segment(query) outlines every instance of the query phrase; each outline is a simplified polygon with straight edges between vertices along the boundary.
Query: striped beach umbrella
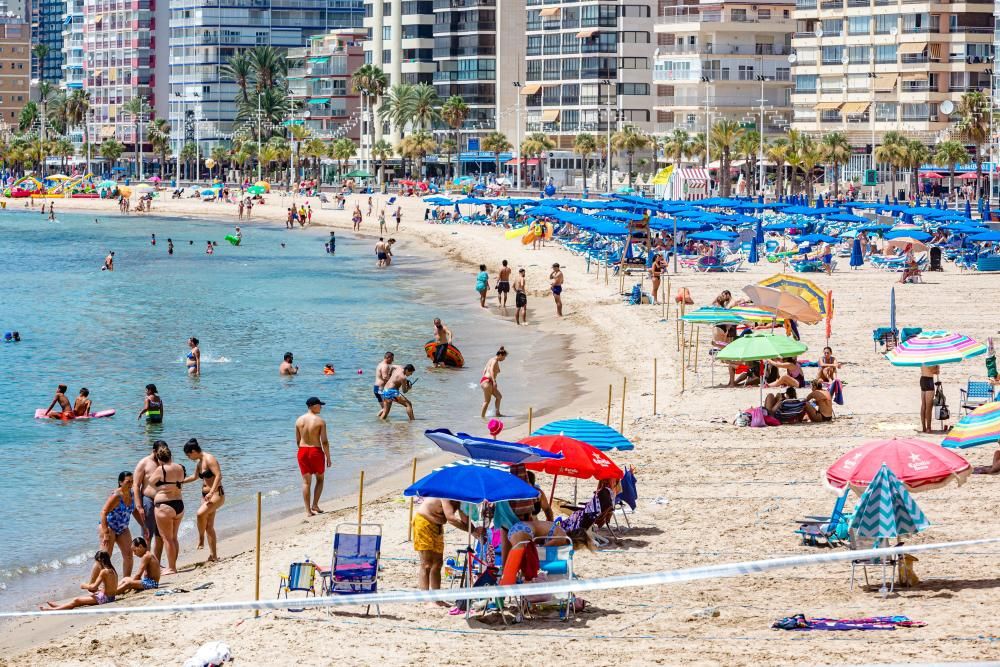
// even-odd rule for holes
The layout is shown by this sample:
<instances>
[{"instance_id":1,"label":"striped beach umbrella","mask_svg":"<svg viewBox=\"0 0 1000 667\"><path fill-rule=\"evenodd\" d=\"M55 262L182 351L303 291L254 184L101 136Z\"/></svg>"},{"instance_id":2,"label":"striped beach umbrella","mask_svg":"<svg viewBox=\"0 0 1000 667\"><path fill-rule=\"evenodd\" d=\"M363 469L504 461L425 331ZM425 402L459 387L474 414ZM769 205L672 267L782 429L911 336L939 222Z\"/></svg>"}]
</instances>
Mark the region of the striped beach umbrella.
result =
<instances>
[{"instance_id":1,"label":"striped beach umbrella","mask_svg":"<svg viewBox=\"0 0 1000 667\"><path fill-rule=\"evenodd\" d=\"M941 444L943 448L968 448L980 445L997 443L1000 439L1000 402L991 402L980 406L962 418L950 431Z\"/></svg>"},{"instance_id":2,"label":"striped beach umbrella","mask_svg":"<svg viewBox=\"0 0 1000 667\"><path fill-rule=\"evenodd\" d=\"M746 321L740 314L736 313L729 309L715 306L706 306L685 314L680 319L685 322L697 324L707 324L711 325L728 323L735 324Z\"/></svg>"},{"instance_id":3,"label":"striped beach umbrella","mask_svg":"<svg viewBox=\"0 0 1000 667\"><path fill-rule=\"evenodd\" d=\"M548 423L532 433L533 436L550 435L562 435L588 444L601 451L618 450L633 450L635 445L614 428L598 422L582 419L567 419Z\"/></svg>"},{"instance_id":4,"label":"striped beach umbrella","mask_svg":"<svg viewBox=\"0 0 1000 667\"><path fill-rule=\"evenodd\" d=\"M775 318L774 314L757 307L749 306L737 307L727 309L730 313L741 318L741 322L764 323L770 322ZM776 324L783 324L783 318L778 317L775 321Z\"/></svg>"},{"instance_id":5,"label":"striped beach umbrella","mask_svg":"<svg viewBox=\"0 0 1000 667\"><path fill-rule=\"evenodd\" d=\"M895 366L920 367L959 362L965 359L983 354L988 350L986 346L963 334L937 330L939 331L925 331L908 339L886 354L886 358Z\"/></svg>"},{"instance_id":6,"label":"striped beach umbrella","mask_svg":"<svg viewBox=\"0 0 1000 667\"><path fill-rule=\"evenodd\" d=\"M822 315L826 315L826 292L810 280L797 275L777 274L758 282L759 285L772 288L799 296L805 300L811 307Z\"/></svg>"},{"instance_id":7,"label":"striped beach umbrella","mask_svg":"<svg viewBox=\"0 0 1000 667\"><path fill-rule=\"evenodd\" d=\"M874 539L894 538L904 535L917 533L928 528L930 523L909 492L887 465L883 463L856 506L849 528L859 537Z\"/></svg>"}]
</instances>

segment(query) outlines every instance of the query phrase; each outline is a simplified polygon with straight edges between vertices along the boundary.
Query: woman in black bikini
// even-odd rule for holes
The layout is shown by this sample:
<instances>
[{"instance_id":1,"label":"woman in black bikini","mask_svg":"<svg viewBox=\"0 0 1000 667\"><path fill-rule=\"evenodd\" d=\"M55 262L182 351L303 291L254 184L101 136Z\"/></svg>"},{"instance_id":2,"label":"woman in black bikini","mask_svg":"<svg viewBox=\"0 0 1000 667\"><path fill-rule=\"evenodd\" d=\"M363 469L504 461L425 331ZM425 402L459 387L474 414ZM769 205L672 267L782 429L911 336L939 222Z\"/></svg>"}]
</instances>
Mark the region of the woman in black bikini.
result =
<instances>
[{"instance_id":1,"label":"woman in black bikini","mask_svg":"<svg viewBox=\"0 0 1000 667\"><path fill-rule=\"evenodd\" d=\"M208 562L214 562L218 560L217 549L217 539L214 524L217 511L221 508L225 501L221 470L216 457L203 451L195 438L191 438L184 446L184 452L188 458L196 462L196 467L193 475L186 478L185 483L202 480L202 502L197 512L198 542L198 549L204 548L206 534L208 541L209 553Z\"/></svg>"},{"instance_id":2,"label":"woman in black bikini","mask_svg":"<svg viewBox=\"0 0 1000 667\"><path fill-rule=\"evenodd\" d=\"M186 479L186 472L183 466L172 461L172 453L165 443L156 452L157 467L151 472L149 481L155 489L154 502L154 509L157 528L165 546L167 559L167 569L163 570L163 575L176 573L176 564L179 550L178 533L184 510L181 488Z\"/></svg>"}]
</instances>

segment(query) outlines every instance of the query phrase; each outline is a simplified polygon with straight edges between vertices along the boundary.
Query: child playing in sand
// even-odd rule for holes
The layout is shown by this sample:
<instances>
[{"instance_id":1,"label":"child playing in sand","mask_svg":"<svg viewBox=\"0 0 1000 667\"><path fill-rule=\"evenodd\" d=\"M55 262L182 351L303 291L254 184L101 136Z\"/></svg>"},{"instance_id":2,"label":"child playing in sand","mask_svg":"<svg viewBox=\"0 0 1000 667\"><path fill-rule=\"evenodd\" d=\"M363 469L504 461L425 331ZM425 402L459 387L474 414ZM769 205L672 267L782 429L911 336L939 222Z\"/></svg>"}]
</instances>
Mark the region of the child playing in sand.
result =
<instances>
[{"instance_id":1,"label":"child playing in sand","mask_svg":"<svg viewBox=\"0 0 1000 667\"><path fill-rule=\"evenodd\" d=\"M118 585L117 594L121 594L129 590L142 591L158 588L161 574L161 566L157 558L149 549L145 539L141 536L132 540L133 554L139 558L139 567L135 577L127 577L122 579Z\"/></svg>"},{"instance_id":2,"label":"child playing in sand","mask_svg":"<svg viewBox=\"0 0 1000 667\"><path fill-rule=\"evenodd\" d=\"M118 576L108 552L102 550L96 553L94 559L99 568L92 582L79 585L82 590L90 591L88 595L79 596L60 606L49 600L45 606L39 606L40 610L45 611L67 610L85 606L101 605L114 602L118 587Z\"/></svg>"}]
</instances>

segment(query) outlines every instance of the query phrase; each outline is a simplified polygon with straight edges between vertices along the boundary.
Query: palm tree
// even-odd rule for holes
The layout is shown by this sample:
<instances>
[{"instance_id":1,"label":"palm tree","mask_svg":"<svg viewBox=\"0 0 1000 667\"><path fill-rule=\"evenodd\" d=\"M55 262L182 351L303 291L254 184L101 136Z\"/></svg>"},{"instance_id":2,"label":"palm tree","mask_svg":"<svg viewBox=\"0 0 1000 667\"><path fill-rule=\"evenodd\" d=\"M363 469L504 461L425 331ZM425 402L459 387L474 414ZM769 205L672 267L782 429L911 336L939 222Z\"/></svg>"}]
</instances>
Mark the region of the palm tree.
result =
<instances>
[{"instance_id":1,"label":"palm tree","mask_svg":"<svg viewBox=\"0 0 1000 667\"><path fill-rule=\"evenodd\" d=\"M774 197L780 197L785 194L785 163L788 158L788 153L792 146L785 137L779 137L767 145L766 151L767 159L774 163L775 168L774 185Z\"/></svg>"},{"instance_id":2,"label":"palm tree","mask_svg":"<svg viewBox=\"0 0 1000 667\"><path fill-rule=\"evenodd\" d=\"M538 168L539 182L544 184L543 164L545 154L556 146L554 142L547 134L540 132L536 132L528 135L522 143L520 151L521 155L533 156L538 158Z\"/></svg>"},{"instance_id":3,"label":"palm tree","mask_svg":"<svg viewBox=\"0 0 1000 667\"><path fill-rule=\"evenodd\" d=\"M73 157L75 150L73 143L67 137L60 137L54 141L52 148L52 154L61 159L61 164L62 172L65 173L67 169L67 164L68 158Z\"/></svg>"},{"instance_id":4,"label":"palm tree","mask_svg":"<svg viewBox=\"0 0 1000 667\"><path fill-rule=\"evenodd\" d=\"M411 114L411 120L418 130L428 130L432 128L434 123L441 119L440 104L440 99L432 85L420 82L413 87Z\"/></svg>"},{"instance_id":5,"label":"palm tree","mask_svg":"<svg viewBox=\"0 0 1000 667\"><path fill-rule=\"evenodd\" d=\"M238 52L230 58L228 62L221 68L221 72L222 76L236 83L239 89L237 101L248 104L250 100L248 90L254 74L254 66L247 54L244 52Z\"/></svg>"},{"instance_id":6,"label":"palm tree","mask_svg":"<svg viewBox=\"0 0 1000 667\"><path fill-rule=\"evenodd\" d=\"M413 118L416 93L413 85L402 83L395 85L388 89L379 108L379 114L380 118L389 122L391 127L401 131Z\"/></svg>"},{"instance_id":7,"label":"palm tree","mask_svg":"<svg viewBox=\"0 0 1000 667\"><path fill-rule=\"evenodd\" d=\"M744 132L743 128L734 120L724 119L717 122L712 126L710 135L711 145L714 151L720 155L720 195L727 198L730 193L731 176L730 172L731 160L731 153L737 142Z\"/></svg>"},{"instance_id":8,"label":"palm tree","mask_svg":"<svg viewBox=\"0 0 1000 667\"><path fill-rule=\"evenodd\" d=\"M440 142L440 151L445 155L447 163L449 166L450 177L453 178L455 174L455 168L451 163L451 157L459 152L460 148L458 143L455 139L447 138Z\"/></svg>"},{"instance_id":9,"label":"palm tree","mask_svg":"<svg viewBox=\"0 0 1000 667\"><path fill-rule=\"evenodd\" d=\"M364 64L352 76L352 86L354 91L362 95L362 99L367 101L369 141L369 146L374 147L376 134L374 109L378 105L388 86L388 77L380 67L372 64Z\"/></svg>"},{"instance_id":10,"label":"palm tree","mask_svg":"<svg viewBox=\"0 0 1000 667\"><path fill-rule=\"evenodd\" d=\"M664 146L663 146L666 156L670 158L675 165L679 166L688 153L691 142L691 138L688 132L681 128L677 128L665 137Z\"/></svg>"},{"instance_id":11,"label":"palm tree","mask_svg":"<svg viewBox=\"0 0 1000 667\"><path fill-rule=\"evenodd\" d=\"M287 62L283 53L274 47L267 45L261 45L250 49L247 53L247 58L254 73L255 86L258 93L277 87L279 81L287 71Z\"/></svg>"},{"instance_id":12,"label":"palm tree","mask_svg":"<svg viewBox=\"0 0 1000 667\"><path fill-rule=\"evenodd\" d=\"M351 159L356 155L357 147L352 139L344 137L337 140L331 144L329 151L329 157L338 161L340 169L340 178L343 178L343 175L346 161Z\"/></svg>"},{"instance_id":13,"label":"palm tree","mask_svg":"<svg viewBox=\"0 0 1000 667\"><path fill-rule=\"evenodd\" d=\"M193 180L192 177L193 170L191 164L194 161L198 159L198 148L195 142L186 142L181 149L179 158L183 162L188 180ZM178 182L180 178L180 173L177 176Z\"/></svg>"},{"instance_id":14,"label":"palm tree","mask_svg":"<svg viewBox=\"0 0 1000 667\"><path fill-rule=\"evenodd\" d=\"M49 111L48 106L49 100L57 89L49 81L40 81L37 88L40 108L41 112L39 116L40 126L40 137L43 142L47 139L46 122ZM41 44L37 46L45 46ZM44 55L41 59L40 60L44 59Z\"/></svg>"},{"instance_id":15,"label":"palm tree","mask_svg":"<svg viewBox=\"0 0 1000 667\"><path fill-rule=\"evenodd\" d=\"M708 156L706 136L705 133L698 132L692 137L688 143L685 152L687 157L699 160L701 164L702 168L707 168L707 160Z\"/></svg>"},{"instance_id":16,"label":"palm tree","mask_svg":"<svg viewBox=\"0 0 1000 667\"><path fill-rule=\"evenodd\" d=\"M291 109L291 101L283 87L272 87L259 92L255 91L247 103L238 102L236 120L256 120L259 107L262 122L271 127L280 127ZM267 133L272 132L268 128Z\"/></svg>"},{"instance_id":17,"label":"palm tree","mask_svg":"<svg viewBox=\"0 0 1000 667\"><path fill-rule=\"evenodd\" d=\"M68 126L66 112L68 97L65 92L56 90L53 95L51 102L48 104L49 108L48 115L46 120L56 134L63 135L67 133Z\"/></svg>"},{"instance_id":18,"label":"palm tree","mask_svg":"<svg viewBox=\"0 0 1000 667\"><path fill-rule=\"evenodd\" d=\"M109 170L113 171L116 163L123 153L125 149L123 145L114 138L109 137L102 142L99 149L100 154L108 163L110 167Z\"/></svg>"},{"instance_id":19,"label":"palm tree","mask_svg":"<svg viewBox=\"0 0 1000 667\"><path fill-rule=\"evenodd\" d=\"M231 159L231 151L225 147L220 145L212 146L210 153L210 157L218 168L219 170L219 174L225 181L225 169L226 163ZM212 176L212 171L210 168L210 179Z\"/></svg>"},{"instance_id":20,"label":"palm tree","mask_svg":"<svg viewBox=\"0 0 1000 667\"><path fill-rule=\"evenodd\" d=\"M575 136L573 149L574 153L581 156L582 171L583 179L583 190L587 191L588 168L589 158L597 149L597 143L595 137L589 133L582 133Z\"/></svg>"},{"instance_id":21,"label":"palm tree","mask_svg":"<svg viewBox=\"0 0 1000 667\"><path fill-rule=\"evenodd\" d=\"M824 157L824 151L821 145L810 137L804 136L797 151L800 164L805 176L806 192L807 201L812 199L813 187L816 177L816 168L823 163Z\"/></svg>"},{"instance_id":22,"label":"palm tree","mask_svg":"<svg viewBox=\"0 0 1000 667\"><path fill-rule=\"evenodd\" d=\"M140 128L140 123L144 115L148 113L150 109L144 98L138 96L130 98L122 107L122 110L131 115L134 123L134 135L133 152L135 161L137 168L137 177L144 172L139 162L139 158L140 148L143 143Z\"/></svg>"},{"instance_id":23,"label":"palm tree","mask_svg":"<svg viewBox=\"0 0 1000 667\"><path fill-rule=\"evenodd\" d=\"M28 101L21 110L18 123L18 129L22 132L26 132L30 131L32 127L39 117L39 112L37 104L33 101Z\"/></svg>"},{"instance_id":24,"label":"palm tree","mask_svg":"<svg viewBox=\"0 0 1000 667\"><path fill-rule=\"evenodd\" d=\"M640 132L635 126L629 125L625 125L622 129L614 133L612 137L612 147L620 153L625 152L627 159L628 184L631 188L633 181L633 163L635 152L646 148L650 145L650 140L648 136Z\"/></svg>"},{"instance_id":25,"label":"palm tree","mask_svg":"<svg viewBox=\"0 0 1000 667\"><path fill-rule=\"evenodd\" d=\"M440 114L445 123L454 131L455 135L454 143L456 147L460 146L460 137L459 132L463 125L469 114L469 107L461 96L453 95L448 98L442 106Z\"/></svg>"},{"instance_id":26,"label":"palm tree","mask_svg":"<svg viewBox=\"0 0 1000 667\"><path fill-rule=\"evenodd\" d=\"M990 98L981 91L972 91L963 94L958 106L958 111L960 119L956 126L958 133L958 138L975 146L976 177L976 198L981 196L983 145L989 141L991 128L991 105Z\"/></svg>"},{"instance_id":27,"label":"palm tree","mask_svg":"<svg viewBox=\"0 0 1000 667\"><path fill-rule=\"evenodd\" d=\"M430 132L426 130L418 130L407 137L410 156L415 162L416 178L420 178L422 170L423 161L426 155L437 149L437 143Z\"/></svg>"},{"instance_id":28,"label":"palm tree","mask_svg":"<svg viewBox=\"0 0 1000 667\"><path fill-rule=\"evenodd\" d=\"M320 161L326 154L326 144L322 139L313 137L307 140L305 144L301 149L308 159L312 160L313 172L313 177L318 180L321 180L320 167Z\"/></svg>"},{"instance_id":29,"label":"palm tree","mask_svg":"<svg viewBox=\"0 0 1000 667\"><path fill-rule=\"evenodd\" d=\"M947 165L949 169L949 195L957 201L955 186L955 173L957 165L966 163L969 159L969 155L963 144L957 140L947 140L937 145L937 149L934 156L934 161L938 164Z\"/></svg>"},{"instance_id":30,"label":"palm tree","mask_svg":"<svg viewBox=\"0 0 1000 667\"><path fill-rule=\"evenodd\" d=\"M167 154L170 149L170 124L167 119L159 118L155 118L147 125L147 140L149 141L152 151L159 156L159 162L161 178L165 178L167 170ZM179 179L179 174L174 176Z\"/></svg>"},{"instance_id":31,"label":"palm tree","mask_svg":"<svg viewBox=\"0 0 1000 667\"><path fill-rule=\"evenodd\" d=\"M914 139L915 140L908 140L904 147L905 151L905 166L910 169L910 188L911 196L916 197L919 193L919 168L931 160L931 153L929 149L922 141Z\"/></svg>"},{"instance_id":32,"label":"palm tree","mask_svg":"<svg viewBox=\"0 0 1000 667\"><path fill-rule=\"evenodd\" d=\"M378 171L378 183L381 188L384 170L383 168L385 161L393 155L394 150L391 144L387 141L383 139L375 142L372 147L372 157L376 158L379 162Z\"/></svg>"},{"instance_id":33,"label":"palm tree","mask_svg":"<svg viewBox=\"0 0 1000 667\"><path fill-rule=\"evenodd\" d=\"M270 174L270 168L272 164L280 159L281 155L280 149L276 146L268 142L261 147L258 152L258 160L263 169L265 178L269 178Z\"/></svg>"},{"instance_id":34,"label":"palm tree","mask_svg":"<svg viewBox=\"0 0 1000 667\"><path fill-rule=\"evenodd\" d=\"M90 92L80 89L72 91L67 101L66 113L68 124L73 127L83 124L83 129L84 145L90 144L89 135L89 123L86 122L90 107ZM89 153L83 153L87 156L86 169L87 173L91 173L91 167Z\"/></svg>"},{"instance_id":35,"label":"palm tree","mask_svg":"<svg viewBox=\"0 0 1000 667\"><path fill-rule=\"evenodd\" d=\"M745 178L748 185L747 192L754 194L762 188L762 184L757 184L757 164L761 138L758 130L751 130L744 133L737 142L736 147L736 151L739 156L743 158L746 172Z\"/></svg>"},{"instance_id":36,"label":"palm tree","mask_svg":"<svg viewBox=\"0 0 1000 667\"><path fill-rule=\"evenodd\" d=\"M512 150L512 144L502 132L494 131L486 135L482 140L481 145L484 151L491 152L495 155L496 173L498 178L500 174L500 154Z\"/></svg>"},{"instance_id":37,"label":"palm tree","mask_svg":"<svg viewBox=\"0 0 1000 667\"><path fill-rule=\"evenodd\" d=\"M296 168L301 162L302 144L311 136L311 132L309 128L304 125L292 125L288 127L288 136L292 145L292 154L296 160ZM293 173L290 178L294 182L299 180L299 174Z\"/></svg>"},{"instance_id":38,"label":"palm tree","mask_svg":"<svg viewBox=\"0 0 1000 667\"><path fill-rule=\"evenodd\" d=\"M875 149L874 157L877 163L886 164L890 166L890 176L891 186L894 190L896 184L898 171L905 157L905 144L908 138L896 131L889 131L883 136L882 144Z\"/></svg>"},{"instance_id":39,"label":"palm tree","mask_svg":"<svg viewBox=\"0 0 1000 667\"><path fill-rule=\"evenodd\" d=\"M41 80L41 70L43 69L45 60L50 51L49 47L45 44L39 43L32 48L32 52L36 59L37 69L34 74L34 76L28 78L35 78Z\"/></svg>"},{"instance_id":40,"label":"palm tree","mask_svg":"<svg viewBox=\"0 0 1000 667\"><path fill-rule=\"evenodd\" d=\"M824 136L822 140L822 144L825 160L833 166L834 175L834 199L839 201L840 165L844 164L849 161L851 154L851 148L850 143L845 134L835 131Z\"/></svg>"}]
</instances>

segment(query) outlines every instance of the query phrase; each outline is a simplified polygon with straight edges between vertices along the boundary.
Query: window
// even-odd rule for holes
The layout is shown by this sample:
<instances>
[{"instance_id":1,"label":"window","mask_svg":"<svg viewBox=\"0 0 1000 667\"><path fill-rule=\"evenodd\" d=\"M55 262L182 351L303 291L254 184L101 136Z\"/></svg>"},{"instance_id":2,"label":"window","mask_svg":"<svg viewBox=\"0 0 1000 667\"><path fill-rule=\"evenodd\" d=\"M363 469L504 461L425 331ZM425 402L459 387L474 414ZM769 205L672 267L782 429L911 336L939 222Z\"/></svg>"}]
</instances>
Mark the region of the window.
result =
<instances>
[{"instance_id":1,"label":"window","mask_svg":"<svg viewBox=\"0 0 1000 667\"><path fill-rule=\"evenodd\" d=\"M561 13L563 29L569 29L578 28L580 25L580 11L578 7L563 7Z\"/></svg>"},{"instance_id":2,"label":"window","mask_svg":"<svg viewBox=\"0 0 1000 667\"><path fill-rule=\"evenodd\" d=\"M526 79L529 81L537 81L541 80L541 68L542 60L529 60L526 64Z\"/></svg>"},{"instance_id":3,"label":"window","mask_svg":"<svg viewBox=\"0 0 1000 667\"><path fill-rule=\"evenodd\" d=\"M650 7L643 5L624 5L621 9L621 14L623 17L646 18L650 18Z\"/></svg>"},{"instance_id":4,"label":"window","mask_svg":"<svg viewBox=\"0 0 1000 667\"><path fill-rule=\"evenodd\" d=\"M544 35L543 52L544 55L557 55L560 53L561 39L560 35L556 33L557 34L548 34Z\"/></svg>"},{"instance_id":5,"label":"window","mask_svg":"<svg viewBox=\"0 0 1000 667\"><path fill-rule=\"evenodd\" d=\"M791 80L789 67L777 67L775 71L775 75L774 80L779 81L789 81Z\"/></svg>"},{"instance_id":6,"label":"window","mask_svg":"<svg viewBox=\"0 0 1000 667\"><path fill-rule=\"evenodd\" d=\"M871 17L867 16L853 16L848 18L848 35L868 35L870 32Z\"/></svg>"},{"instance_id":7,"label":"window","mask_svg":"<svg viewBox=\"0 0 1000 667\"><path fill-rule=\"evenodd\" d=\"M895 122L897 119L897 104L893 102L876 102L875 107L875 120L878 122Z\"/></svg>"},{"instance_id":8,"label":"window","mask_svg":"<svg viewBox=\"0 0 1000 667\"><path fill-rule=\"evenodd\" d=\"M545 59L543 62L543 80L560 80L561 76L561 64L559 59Z\"/></svg>"},{"instance_id":9,"label":"window","mask_svg":"<svg viewBox=\"0 0 1000 667\"><path fill-rule=\"evenodd\" d=\"M850 74L848 77L848 90L852 92L863 91L869 91L872 85L873 79L866 74Z\"/></svg>"},{"instance_id":10,"label":"window","mask_svg":"<svg viewBox=\"0 0 1000 667\"><path fill-rule=\"evenodd\" d=\"M731 20L734 22L747 22L747 11L744 7L744 9L731 9Z\"/></svg>"},{"instance_id":11,"label":"window","mask_svg":"<svg viewBox=\"0 0 1000 667\"><path fill-rule=\"evenodd\" d=\"M936 105L932 105L927 103L903 103L902 108L901 121L928 121L931 115L936 116Z\"/></svg>"},{"instance_id":12,"label":"window","mask_svg":"<svg viewBox=\"0 0 1000 667\"><path fill-rule=\"evenodd\" d=\"M624 31L621 34L623 43L650 43L650 32Z\"/></svg>"},{"instance_id":13,"label":"window","mask_svg":"<svg viewBox=\"0 0 1000 667\"><path fill-rule=\"evenodd\" d=\"M866 46L853 46L848 48L848 56L851 64L865 64L870 62L870 47Z\"/></svg>"},{"instance_id":14,"label":"window","mask_svg":"<svg viewBox=\"0 0 1000 667\"><path fill-rule=\"evenodd\" d=\"M877 14L875 17L875 34L880 35L890 34L890 30L897 27L897 14Z\"/></svg>"},{"instance_id":15,"label":"window","mask_svg":"<svg viewBox=\"0 0 1000 667\"><path fill-rule=\"evenodd\" d=\"M581 27L617 27L617 6L613 5L589 5L581 8Z\"/></svg>"},{"instance_id":16,"label":"window","mask_svg":"<svg viewBox=\"0 0 1000 667\"><path fill-rule=\"evenodd\" d=\"M542 102L543 106L560 106L560 86L549 86L543 89ZM548 79L548 75L544 78Z\"/></svg>"},{"instance_id":17,"label":"window","mask_svg":"<svg viewBox=\"0 0 1000 667\"><path fill-rule=\"evenodd\" d=\"M771 19L771 9L759 9L758 12L758 20L762 21L766 21Z\"/></svg>"},{"instance_id":18,"label":"window","mask_svg":"<svg viewBox=\"0 0 1000 667\"><path fill-rule=\"evenodd\" d=\"M841 60L843 56L843 46L824 46L822 49L822 62L824 65L835 64L841 64Z\"/></svg>"},{"instance_id":19,"label":"window","mask_svg":"<svg viewBox=\"0 0 1000 667\"><path fill-rule=\"evenodd\" d=\"M527 10L526 26L526 30L530 31L541 30L541 23L540 10Z\"/></svg>"},{"instance_id":20,"label":"window","mask_svg":"<svg viewBox=\"0 0 1000 667\"><path fill-rule=\"evenodd\" d=\"M579 129L579 118L580 112L576 109L563 109L560 116L561 129L565 131L575 131Z\"/></svg>"},{"instance_id":21,"label":"window","mask_svg":"<svg viewBox=\"0 0 1000 667\"><path fill-rule=\"evenodd\" d=\"M409 38L433 38L433 26L428 24L404 24L402 27L402 36L404 39Z\"/></svg>"},{"instance_id":22,"label":"window","mask_svg":"<svg viewBox=\"0 0 1000 667\"><path fill-rule=\"evenodd\" d=\"M843 23L842 19L824 19L821 23L824 37L828 37L839 36L842 31Z\"/></svg>"},{"instance_id":23,"label":"window","mask_svg":"<svg viewBox=\"0 0 1000 667\"><path fill-rule=\"evenodd\" d=\"M875 47L875 62L879 64L894 63L897 61L897 45L882 45Z\"/></svg>"},{"instance_id":24,"label":"window","mask_svg":"<svg viewBox=\"0 0 1000 667\"><path fill-rule=\"evenodd\" d=\"M738 80L743 81L750 81L754 80L754 66L750 65L740 65L738 68Z\"/></svg>"},{"instance_id":25,"label":"window","mask_svg":"<svg viewBox=\"0 0 1000 667\"><path fill-rule=\"evenodd\" d=\"M580 102L581 106L592 106L598 104L599 92L599 84L583 84L580 89L581 91Z\"/></svg>"},{"instance_id":26,"label":"window","mask_svg":"<svg viewBox=\"0 0 1000 667\"><path fill-rule=\"evenodd\" d=\"M537 56L541 55L542 41L542 35L529 35L527 37L526 56Z\"/></svg>"},{"instance_id":27,"label":"window","mask_svg":"<svg viewBox=\"0 0 1000 667\"><path fill-rule=\"evenodd\" d=\"M643 109L623 109L621 113L621 120L624 122L649 122L650 118L650 111Z\"/></svg>"},{"instance_id":28,"label":"window","mask_svg":"<svg viewBox=\"0 0 1000 667\"><path fill-rule=\"evenodd\" d=\"M580 41L573 32L562 33L562 54L575 54L580 52Z\"/></svg>"},{"instance_id":29,"label":"window","mask_svg":"<svg viewBox=\"0 0 1000 667\"><path fill-rule=\"evenodd\" d=\"M820 89L822 93L841 92L843 87L843 79L838 77L824 77L820 79Z\"/></svg>"},{"instance_id":30,"label":"window","mask_svg":"<svg viewBox=\"0 0 1000 667\"><path fill-rule=\"evenodd\" d=\"M579 58L564 58L562 61L562 79L567 80L578 79L580 70L580 62Z\"/></svg>"},{"instance_id":31,"label":"window","mask_svg":"<svg viewBox=\"0 0 1000 667\"><path fill-rule=\"evenodd\" d=\"M625 57L620 59L620 63L619 65L621 69L648 69L648 59L644 57Z\"/></svg>"},{"instance_id":32,"label":"window","mask_svg":"<svg viewBox=\"0 0 1000 667\"><path fill-rule=\"evenodd\" d=\"M618 83L618 95L649 95L649 84L645 83Z\"/></svg>"},{"instance_id":33,"label":"window","mask_svg":"<svg viewBox=\"0 0 1000 667\"><path fill-rule=\"evenodd\" d=\"M580 98L580 84L564 84L562 87L562 105L578 105Z\"/></svg>"},{"instance_id":34,"label":"window","mask_svg":"<svg viewBox=\"0 0 1000 667\"><path fill-rule=\"evenodd\" d=\"M795 75L795 92L800 93L815 93L817 88L817 75Z\"/></svg>"}]
</instances>

